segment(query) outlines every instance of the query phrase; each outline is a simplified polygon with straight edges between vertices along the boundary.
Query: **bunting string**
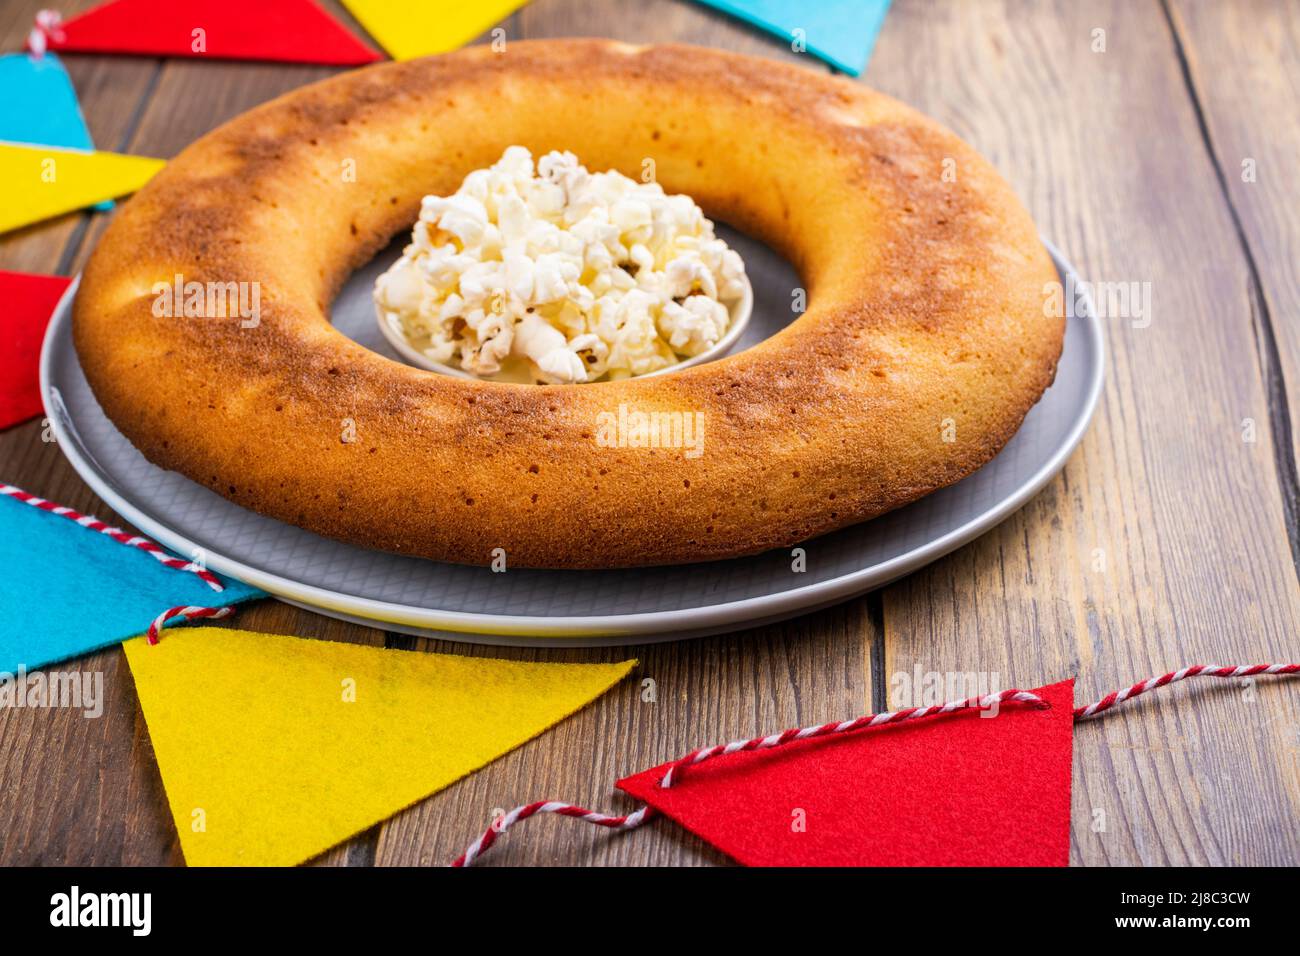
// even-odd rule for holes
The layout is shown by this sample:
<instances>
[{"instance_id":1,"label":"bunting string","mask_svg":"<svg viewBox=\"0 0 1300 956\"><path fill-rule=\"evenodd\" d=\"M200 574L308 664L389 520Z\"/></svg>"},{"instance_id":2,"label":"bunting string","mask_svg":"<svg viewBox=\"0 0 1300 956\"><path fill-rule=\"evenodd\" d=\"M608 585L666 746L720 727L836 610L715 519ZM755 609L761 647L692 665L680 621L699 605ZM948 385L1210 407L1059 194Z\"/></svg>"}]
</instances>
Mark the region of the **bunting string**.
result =
<instances>
[{"instance_id":1,"label":"bunting string","mask_svg":"<svg viewBox=\"0 0 1300 956\"><path fill-rule=\"evenodd\" d=\"M1194 665L1137 683L1124 690L1114 691L1094 703L1074 709L1074 720L1086 719L1105 712L1115 706L1144 693L1191 677L1206 676L1221 678L1240 678L1258 675L1283 676L1300 673L1300 664L1259 664L1229 667L1215 665Z\"/></svg>"},{"instance_id":2,"label":"bunting string","mask_svg":"<svg viewBox=\"0 0 1300 956\"><path fill-rule=\"evenodd\" d=\"M43 9L36 13L33 27L29 34L27 41L27 48L34 56L39 57L43 56L49 46L51 40L59 42L64 39L61 14L55 10Z\"/></svg>"},{"instance_id":3,"label":"bunting string","mask_svg":"<svg viewBox=\"0 0 1300 956\"><path fill-rule=\"evenodd\" d=\"M471 866L479 856L493 845L499 836L516 823L540 813L549 813L581 819L589 823L616 831L628 831L636 828L654 816L656 812L646 804L627 815L619 816L604 814L573 805L555 801L537 801L517 808L495 819L492 826L466 849L450 866L456 868Z\"/></svg>"},{"instance_id":4,"label":"bunting string","mask_svg":"<svg viewBox=\"0 0 1300 956\"><path fill-rule=\"evenodd\" d=\"M972 707L983 709L1002 703L1022 703L1035 708L1045 708L1051 706L1032 692L1013 689L936 705L863 716L851 720L788 730L775 734L695 750L671 764L659 782L659 787L668 788L679 781L686 768L721 755L779 747L795 741L856 732L867 728L937 716ZM646 804L623 816L606 814L558 801L538 801L517 808L495 819L490 827L449 865L454 868L471 866L510 827L539 813L549 813L578 819L617 831L631 830L653 818L656 812ZM1193 677L1242 678L1257 676L1288 676L1300 673L1300 663L1226 666L1212 665L1193 665L1136 683L1125 689L1111 692L1096 702L1074 709L1073 718L1076 722L1102 714L1123 703L1149 691Z\"/></svg>"},{"instance_id":5,"label":"bunting string","mask_svg":"<svg viewBox=\"0 0 1300 956\"><path fill-rule=\"evenodd\" d=\"M69 519L86 528L106 535L119 543L145 551L165 566L194 574L215 591L222 592L226 588L213 573L193 562L186 562L167 553L157 544L142 536L129 534L98 519L31 494L10 484L0 483L0 495L4 495L55 515ZM157 645L161 630L168 622L177 619L188 621L207 618L220 619L228 617L236 611L234 606L203 607L185 605L169 608L158 615L150 624L146 632L148 644Z\"/></svg>"},{"instance_id":6,"label":"bunting string","mask_svg":"<svg viewBox=\"0 0 1300 956\"><path fill-rule=\"evenodd\" d=\"M224 586L214 574L195 562L188 562L169 554L153 541L140 535L132 535L119 528L111 526L93 516L82 514L74 510L40 498L12 485L0 483L0 495L5 495L50 513L67 518L86 528L106 535L122 544L137 548L149 554L165 566L197 575L215 592L224 591Z\"/></svg>"},{"instance_id":7,"label":"bunting string","mask_svg":"<svg viewBox=\"0 0 1300 956\"><path fill-rule=\"evenodd\" d=\"M218 619L227 618L235 612L234 606L210 607L186 606L177 606L162 612L149 626L146 632L146 637L149 644L154 645L159 643L160 632L167 622L176 619L191 621L204 618Z\"/></svg>"}]
</instances>

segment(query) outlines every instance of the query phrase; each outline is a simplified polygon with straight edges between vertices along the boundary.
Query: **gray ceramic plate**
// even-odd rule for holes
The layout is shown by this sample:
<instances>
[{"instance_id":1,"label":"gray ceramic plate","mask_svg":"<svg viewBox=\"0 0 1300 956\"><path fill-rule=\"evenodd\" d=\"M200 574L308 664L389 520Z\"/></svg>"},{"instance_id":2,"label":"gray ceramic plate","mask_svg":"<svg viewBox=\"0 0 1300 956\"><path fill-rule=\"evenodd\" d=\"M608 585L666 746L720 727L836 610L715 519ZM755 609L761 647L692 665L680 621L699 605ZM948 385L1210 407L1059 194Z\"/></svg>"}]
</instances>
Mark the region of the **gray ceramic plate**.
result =
<instances>
[{"instance_id":1,"label":"gray ceramic plate","mask_svg":"<svg viewBox=\"0 0 1300 956\"><path fill-rule=\"evenodd\" d=\"M1093 308L1070 318L1056 382L1028 415L1021 429L993 461L961 482L878 519L819 538L805 545L807 570L794 574L789 550L718 563L618 571L541 571L512 569L504 573L390 555L336 542L243 509L176 473L161 470L144 459L103 414L84 377L71 341L70 307L75 283L61 301L49 326L41 360L42 395L60 447L84 480L114 509L142 531L182 555L202 552L211 568L261 588L285 600L330 615L390 629L487 643L556 645L640 643L739 629L812 611L884 585L957 548L1002 521L1041 489L1061 468L1081 438L1097 405L1103 378L1103 334ZM755 290L755 314L738 350L769 336L791 320L791 290L799 283L791 267L762 245L721 227L720 232L744 256ZM396 358L376 327L369 295L374 278L401 252L396 244L351 278L332 310L337 328L375 351ZM1074 272L1057 251L1049 246L1063 279Z\"/></svg>"}]
</instances>

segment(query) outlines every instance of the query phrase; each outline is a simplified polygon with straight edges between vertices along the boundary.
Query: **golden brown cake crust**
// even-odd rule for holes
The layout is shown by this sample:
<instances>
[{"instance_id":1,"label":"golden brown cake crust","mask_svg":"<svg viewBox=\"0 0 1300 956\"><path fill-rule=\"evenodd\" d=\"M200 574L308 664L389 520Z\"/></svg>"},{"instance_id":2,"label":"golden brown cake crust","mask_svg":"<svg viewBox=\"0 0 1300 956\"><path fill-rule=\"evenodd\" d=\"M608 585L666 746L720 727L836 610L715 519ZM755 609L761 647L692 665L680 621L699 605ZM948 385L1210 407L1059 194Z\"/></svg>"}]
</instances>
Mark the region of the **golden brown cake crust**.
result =
<instances>
[{"instance_id":1,"label":"golden brown cake crust","mask_svg":"<svg viewBox=\"0 0 1300 956\"><path fill-rule=\"evenodd\" d=\"M253 109L191 145L118 213L88 263L74 306L75 342L86 374L107 415L146 456L249 508L331 537L378 549L481 565L502 547L511 566L618 567L726 558L786 546L898 507L972 473L1005 445L1054 376L1065 322L1044 315L1044 289L1058 278L1028 214L994 169L958 138L908 107L853 82L772 61L681 45L636 47L600 40L512 42L503 54L481 48L345 73ZM808 290L808 310L777 336L724 360L657 378L572 386L522 386L458 380L392 362L353 343L329 325L329 303L349 274L415 220L422 196L454 192L467 172L490 165L511 144L573 151L588 168L640 176L649 157L665 190L692 195L709 214L760 238L792 260ZM261 324L245 329L237 318L155 318L153 286L179 274L189 282L260 282ZM684 449L608 447L597 441L600 414L626 410L704 413L704 451L692 459Z\"/></svg>"}]
</instances>

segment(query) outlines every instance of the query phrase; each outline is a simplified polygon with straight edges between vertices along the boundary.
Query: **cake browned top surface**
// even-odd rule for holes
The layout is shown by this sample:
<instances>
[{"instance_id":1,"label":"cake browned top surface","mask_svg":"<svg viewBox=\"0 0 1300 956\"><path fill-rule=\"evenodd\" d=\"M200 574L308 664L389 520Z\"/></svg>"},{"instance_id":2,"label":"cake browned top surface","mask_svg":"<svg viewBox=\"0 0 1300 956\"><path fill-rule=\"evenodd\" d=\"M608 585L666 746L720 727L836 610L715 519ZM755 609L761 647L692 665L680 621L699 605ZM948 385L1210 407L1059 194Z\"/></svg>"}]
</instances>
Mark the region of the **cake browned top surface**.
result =
<instances>
[{"instance_id":1,"label":"cake browned top surface","mask_svg":"<svg viewBox=\"0 0 1300 956\"><path fill-rule=\"evenodd\" d=\"M718 559L788 545L895 508L967 475L998 452L1054 377L1064 319L1044 314L1045 291L1057 276L1026 211L993 168L960 139L910 108L853 82L770 61L683 45L635 47L604 40L513 42L503 54L483 48L349 72L255 108L189 146L117 213L85 270L74 311L76 348L96 396L119 429L149 458L249 508L326 535L378 549L485 565L499 547L514 566L608 567ZM395 363L352 342L329 325L329 303L349 274L415 220L423 195L453 193L467 173L493 162L511 145L573 151L591 170L616 169L638 178L648 158L665 190L691 195L707 213L767 242L793 262L807 291L807 310L777 336L724 360L650 379L547 387L459 380ZM156 315L156 288L180 275L189 283L258 282L260 318ZM601 427L621 415L699 415L701 447L630 447L601 440Z\"/></svg>"}]
</instances>

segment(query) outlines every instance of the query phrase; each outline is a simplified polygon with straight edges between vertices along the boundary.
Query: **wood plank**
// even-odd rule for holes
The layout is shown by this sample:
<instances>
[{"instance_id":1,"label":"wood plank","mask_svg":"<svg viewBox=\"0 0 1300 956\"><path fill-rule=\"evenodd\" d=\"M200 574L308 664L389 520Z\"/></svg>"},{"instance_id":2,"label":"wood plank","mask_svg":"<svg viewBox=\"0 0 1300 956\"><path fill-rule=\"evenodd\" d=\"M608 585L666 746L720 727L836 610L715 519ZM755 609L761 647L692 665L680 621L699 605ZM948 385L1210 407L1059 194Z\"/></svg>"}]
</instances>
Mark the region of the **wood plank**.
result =
<instances>
[{"instance_id":1,"label":"wood plank","mask_svg":"<svg viewBox=\"0 0 1300 956\"><path fill-rule=\"evenodd\" d=\"M1159 5L1115 0L1095 4L999 2L941 5L919 0L894 4L866 79L946 122L990 157L1016 186L1043 229L1072 257L1086 280L1151 282L1153 315L1149 328L1120 317L1106 320L1111 363L1099 418L1061 478L1000 528L884 593L886 671L997 671L1004 686L1031 686L1078 672L1080 701L1176 665L1200 662L1241 663L1294 657L1300 605L1267 428L1255 444L1242 443L1241 419L1268 420L1268 398L1256 363L1248 274L1182 79L1172 36ZM1289 863L1300 857L1300 766L1295 758L1300 688L1275 682L1248 694L1231 687L1183 686L1077 730L1071 860L1084 864L1180 864ZM1097 28L1106 30L1106 52L1091 50Z\"/></svg>"},{"instance_id":2,"label":"wood plank","mask_svg":"<svg viewBox=\"0 0 1300 956\"><path fill-rule=\"evenodd\" d=\"M1203 129L1215 156L1220 188L1226 191L1234 213L1234 226L1248 259L1256 337L1256 360L1268 390L1270 431L1291 541L1292 560L1300 574L1300 489L1296 461L1300 443L1300 321L1300 211L1296 202L1296 185L1300 180L1300 123L1295 106L1300 99L1300 4L1254 0L1228 4L1166 0L1166 11L1184 56L1187 78L1200 106Z\"/></svg>"}]
</instances>

